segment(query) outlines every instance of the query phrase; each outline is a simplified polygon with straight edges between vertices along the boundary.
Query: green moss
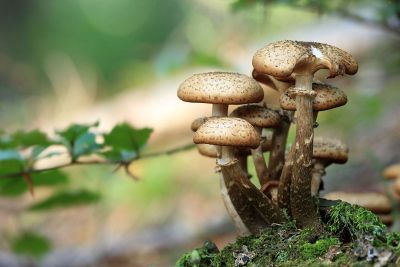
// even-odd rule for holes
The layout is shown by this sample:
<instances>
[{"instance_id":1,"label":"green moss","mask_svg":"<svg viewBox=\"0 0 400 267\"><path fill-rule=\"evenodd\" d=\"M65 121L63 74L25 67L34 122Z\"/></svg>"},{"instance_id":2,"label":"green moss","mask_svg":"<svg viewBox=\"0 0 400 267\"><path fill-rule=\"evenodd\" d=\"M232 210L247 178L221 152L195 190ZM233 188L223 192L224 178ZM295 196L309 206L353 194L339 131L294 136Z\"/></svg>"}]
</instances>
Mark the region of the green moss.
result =
<instances>
[{"instance_id":1,"label":"green moss","mask_svg":"<svg viewBox=\"0 0 400 267\"><path fill-rule=\"evenodd\" d=\"M195 249L187 253L186 253L176 262L175 267L204 267L213 266L211 262L212 260L215 256L215 254L219 252L217 246L216 248L215 244L209 241L205 241L203 247Z\"/></svg>"},{"instance_id":2,"label":"green moss","mask_svg":"<svg viewBox=\"0 0 400 267\"><path fill-rule=\"evenodd\" d=\"M369 259L363 254L355 254L356 250L370 249L371 247L378 252L382 251L391 252L395 256L390 259L393 264L400 254L400 233L390 233L374 214L360 207L344 203L340 203L329 208L324 217L324 229L318 232L313 229L297 229L294 222L290 221L282 225L275 224L258 235L238 238L235 243L228 245L219 252L204 247L185 254L178 262L176 266L183 267L191 266L196 267L208 266L219 267L244 266L248 267L259 266L281 266L285 267L298 266L312 267L317 266L371 266L377 258Z\"/></svg>"}]
</instances>

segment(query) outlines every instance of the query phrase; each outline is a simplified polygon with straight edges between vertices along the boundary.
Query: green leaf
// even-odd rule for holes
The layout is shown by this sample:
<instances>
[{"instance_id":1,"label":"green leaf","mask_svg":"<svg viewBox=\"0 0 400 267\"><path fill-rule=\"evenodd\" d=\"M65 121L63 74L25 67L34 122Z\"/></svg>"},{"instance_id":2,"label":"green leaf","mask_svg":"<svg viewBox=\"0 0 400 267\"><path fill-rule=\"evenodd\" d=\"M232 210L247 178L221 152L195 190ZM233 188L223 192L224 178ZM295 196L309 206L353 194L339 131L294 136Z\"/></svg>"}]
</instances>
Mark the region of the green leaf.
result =
<instances>
[{"instance_id":1,"label":"green leaf","mask_svg":"<svg viewBox=\"0 0 400 267\"><path fill-rule=\"evenodd\" d=\"M78 190L76 191L64 191L58 192L54 194L46 199L35 204L30 206L29 210L34 211L38 211L75 206L94 203L100 200L101 197L99 193L91 191L85 190Z\"/></svg>"},{"instance_id":2,"label":"green leaf","mask_svg":"<svg viewBox=\"0 0 400 267\"><path fill-rule=\"evenodd\" d=\"M59 170L52 170L47 172L35 173L31 174L33 184L35 187L42 186L53 186L62 185L68 183L68 179L67 175L63 172ZM20 176L15 178L4 178L0 179L0 195L8 197L16 197L22 195L28 191L28 187L26 182Z\"/></svg>"},{"instance_id":3,"label":"green leaf","mask_svg":"<svg viewBox=\"0 0 400 267\"><path fill-rule=\"evenodd\" d=\"M97 151L102 148L102 145L96 142L96 135L92 133L84 133L77 138L73 146L72 155L73 153L73 158L77 158L84 155L89 155Z\"/></svg>"},{"instance_id":4,"label":"green leaf","mask_svg":"<svg viewBox=\"0 0 400 267\"><path fill-rule=\"evenodd\" d=\"M51 249L51 244L49 240L45 237L33 232L26 232L21 235L17 237L12 241L11 245L12 249L16 254L20 254L33 256L38 258L48 253Z\"/></svg>"},{"instance_id":5,"label":"green leaf","mask_svg":"<svg viewBox=\"0 0 400 267\"><path fill-rule=\"evenodd\" d=\"M46 134L37 130L34 130L29 132L18 131L13 134L12 137L15 143L18 144L18 147L28 147L36 145L39 146L43 146L45 147L55 143L48 139L48 138Z\"/></svg>"},{"instance_id":6,"label":"green leaf","mask_svg":"<svg viewBox=\"0 0 400 267\"><path fill-rule=\"evenodd\" d=\"M26 164L26 162L21 156L19 152L15 150L0 150L0 175L3 174L17 173L23 171Z\"/></svg>"},{"instance_id":7,"label":"green leaf","mask_svg":"<svg viewBox=\"0 0 400 267\"><path fill-rule=\"evenodd\" d=\"M86 133L88 133L89 129L93 127L97 127L99 124L99 122L96 122L92 124L73 124L64 130L60 131L57 131L57 134L64 138L64 139L70 143L72 143L80 136Z\"/></svg>"},{"instance_id":8,"label":"green leaf","mask_svg":"<svg viewBox=\"0 0 400 267\"><path fill-rule=\"evenodd\" d=\"M153 129L147 128L137 129L125 123L115 126L112 131L104 136L105 146L111 147L111 150L104 153L105 156L110 159L128 162L134 159L147 142Z\"/></svg>"}]
</instances>

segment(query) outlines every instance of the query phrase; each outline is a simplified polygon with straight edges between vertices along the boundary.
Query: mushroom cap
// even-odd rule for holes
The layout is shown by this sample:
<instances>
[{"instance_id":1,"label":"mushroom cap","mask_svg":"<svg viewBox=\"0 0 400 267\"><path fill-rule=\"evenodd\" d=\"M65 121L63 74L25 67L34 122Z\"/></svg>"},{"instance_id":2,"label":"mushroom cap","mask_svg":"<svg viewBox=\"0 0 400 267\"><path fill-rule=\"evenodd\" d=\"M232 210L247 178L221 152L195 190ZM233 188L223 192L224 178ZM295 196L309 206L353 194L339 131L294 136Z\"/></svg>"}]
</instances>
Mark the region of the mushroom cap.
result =
<instances>
[{"instance_id":1,"label":"mushroom cap","mask_svg":"<svg viewBox=\"0 0 400 267\"><path fill-rule=\"evenodd\" d=\"M262 101L264 94L263 90L259 84L253 79L245 75L231 72L210 72L206 73L194 74L182 83L179 88L177 94L180 99L187 102L205 103L216 104L241 104L254 103Z\"/></svg>"},{"instance_id":2,"label":"mushroom cap","mask_svg":"<svg viewBox=\"0 0 400 267\"><path fill-rule=\"evenodd\" d=\"M197 144L209 144L225 146L234 146L255 148L259 146L260 142L260 136L252 125L243 119L237 118L220 117L218 118L213 118L208 120L200 126L198 130L194 134L193 138L193 142Z\"/></svg>"},{"instance_id":3,"label":"mushroom cap","mask_svg":"<svg viewBox=\"0 0 400 267\"><path fill-rule=\"evenodd\" d=\"M327 84L317 83L312 83L312 89L316 92L316 96L313 100L313 109L316 111L320 111L327 110L341 106L345 105L347 102L347 97L343 90L341 90L333 86ZM280 104L282 109L289 110L296 110L296 103L295 99L290 96L290 91L293 87L287 91L280 96Z\"/></svg>"},{"instance_id":4,"label":"mushroom cap","mask_svg":"<svg viewBox=\"0 0 400 267\"><path fill-rule=\"evenodd\" d=\"M348 161L348 147L344 143L337 139L329 138L315 137L313 145L313 158L322 160L326 161L330 163L338 163L342 164Z\"/></svg>"},{"instance_id":5,"label":"mushroom cap","mask_svg":"<svg viewBox=\"0 0 400 267\"><path fill-rule=\"evenodd\" d=\"M393 185L393 189L395 194L398 196L400 196L400 179L396 179Z\"/></svg>"},{"instance_id":6,"label":"mushroom cap","mask_svg":"<svg viewBox=\"0 0 400 267\"><path fill-rule=\"evenodd\" d=\"M234 117L241 118L247 121L252 125L256 127L267 128L273 128L277 126L281 120L281 116L275 111L266 107L261 106L252 104L254 105L246 105L240 106L233 111L230 115L230 117Z\"/></svg>"},{"instance_id":7,"label":"mushroom cap","mask_svg":"<svg viewBox=\"0 0 400 267\"><path fill-rule=\"evenodd\" d=\"M321 43L313 42L294 41L290 40L285 40L268 44L267 46L258 50L253 57L252 65L257 72L268 74L275 77L284 78L291 76L303 67L311 67L311 72L314 73L320 69L329 69L330 73L328 78L332 78L338 75L349 74L351 75L356 73L358 69L358 65L354 57L345 51L331 45Z\"/></svg>"},{"instance_id":8,"label":"mushroom cap","mask_svg":"<svg viewBox=\"0 0 400 267\"><path fill-rule=\"evenodd\" d=\"M389 198L385 195L381 193L369 192L364 193L356 192L343 192L337 191L339 192L330 192L323 197L329 200L341 200L347 202L351 204L355 204L365 208L371 211L376 214L387 214L392 211L392 207Z\"/></svg>"},{"instance_id":9,"label":"mushroom cap","mask_svg":"<svg viewBox=\"0 0 400 267\"><path fill-rule=\"evenodd\" d=\"M396 164L390 165L389 167L385 168L384 173L383 171L383 176L387 179L395 179L400 178L400 163L398 163Z\"/></svg>"},{"instance_id":10,"label":"mushroom cap","mask_svg":"<svg viewBox=\"0 0 400 267\"><path fill-rule=\"evenodd\" d=\"M207 157L216 158L218 157L217 147L215 145L205 144L198 144L197 147L197 149L199 153L200 154Z\"/></svg>"},{"instance_id":11,"label":"mushroom cap","mask_svg":"<svg viewBox=\"0 0 400 267\"><path fill-rule=\"evenodd\" d=\"M200 117L196 119L192 122L190 127L193 132L197 131L198 128L206 121L211 117Z\"/></svg>"},{"instance_id":12,"label":"mushroom cap","mask_svg":"<svg viewBox=\"0 0 400 267\"><path fill-rule=\"evenodd\" d=\"M394 221L394 218L392 214L377 214L382 223L389 227L389 226L393 225Z\"/></svg>"}]
</instances>

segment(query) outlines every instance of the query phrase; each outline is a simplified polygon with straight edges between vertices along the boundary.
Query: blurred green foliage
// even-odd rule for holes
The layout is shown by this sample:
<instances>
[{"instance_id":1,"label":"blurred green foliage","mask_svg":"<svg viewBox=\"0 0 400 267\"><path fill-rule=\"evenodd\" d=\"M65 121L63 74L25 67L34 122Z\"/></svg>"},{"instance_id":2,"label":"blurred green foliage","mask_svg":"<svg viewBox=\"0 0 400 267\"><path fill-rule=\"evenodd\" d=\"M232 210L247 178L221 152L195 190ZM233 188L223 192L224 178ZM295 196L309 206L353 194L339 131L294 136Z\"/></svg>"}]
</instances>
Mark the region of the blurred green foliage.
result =
<instances>
[{"instance_id":1,"label":"blurred green foliage","mask_svg":"<svg viewBox=\"0 0 400 267\"><path fill-rule=\"evenodd\" d=\"M39 258L45 254L51 249L52 245L48 239L36 233L27 231L23 233L12 240L11 246L13 251L18 254L28 255Z\"/></svg>"}]
</instances>

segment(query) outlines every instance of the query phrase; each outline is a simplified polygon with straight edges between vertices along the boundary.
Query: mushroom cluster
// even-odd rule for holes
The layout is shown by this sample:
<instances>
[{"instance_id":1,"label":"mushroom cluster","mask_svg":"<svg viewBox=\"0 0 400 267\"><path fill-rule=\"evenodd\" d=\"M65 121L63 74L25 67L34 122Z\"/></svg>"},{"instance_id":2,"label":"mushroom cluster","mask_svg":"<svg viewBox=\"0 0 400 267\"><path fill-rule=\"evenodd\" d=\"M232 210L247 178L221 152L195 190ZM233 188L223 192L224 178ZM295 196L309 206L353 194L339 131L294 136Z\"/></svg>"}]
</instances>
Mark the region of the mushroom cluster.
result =
<instances>
[{"instance_id":1,"label":"mushroom cluster","mask_svg":"<svg viewBox=\"0 0 400 267\"><path fill-rule=\"evenodd\" d=\"M321 69L328 69L330 78L345 74L356 74L358 67L357 62L351 54L328 44L285 40L272 43L257 51L254 56L252 77L232 72L212 72L196 74L185 80L178 89L178 97L182 100L188 102L213 104L211 117L198 118L190 125L194 134L193 139L202 155L216 158L217 170L220 174L221 193L227 209L240 233L257 233L274 223L281 223L289 216L294 219L299 227L320 227L317 199L321 185L321 179L325 172L325 168L333 163L346 163L348 150L346 146L338 140L323 138L314 138L314 128L318 126L317 119L318 112L345 105L348 99L343 91L333 86L315 81L314 74ZM263 103L264 95L262 84L278 91L280 108L272 108ZM256 186L250 179L247 167L247 158L251 154L260 186ZM287 152L288 131L293 124L297 128L293 144ZM229 113L229 105L241 105ZM269 153L268 160L265 160L265 152Z\"/></svg>"}]
</instances>

